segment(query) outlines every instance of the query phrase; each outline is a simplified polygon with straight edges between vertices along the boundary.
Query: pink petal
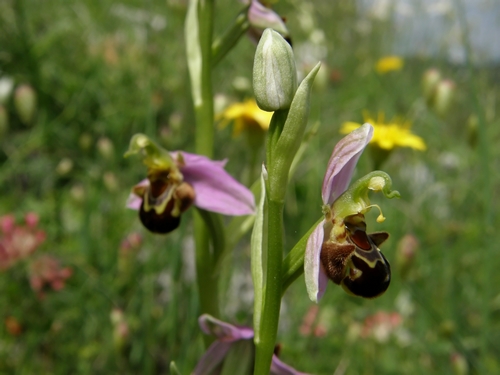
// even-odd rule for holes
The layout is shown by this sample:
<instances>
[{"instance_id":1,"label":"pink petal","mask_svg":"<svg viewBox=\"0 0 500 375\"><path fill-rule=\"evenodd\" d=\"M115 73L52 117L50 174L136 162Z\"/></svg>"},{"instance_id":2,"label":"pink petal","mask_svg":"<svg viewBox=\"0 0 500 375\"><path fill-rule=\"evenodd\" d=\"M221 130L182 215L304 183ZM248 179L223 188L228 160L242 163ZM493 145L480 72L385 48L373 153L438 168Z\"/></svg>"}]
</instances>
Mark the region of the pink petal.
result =
<instances>
[{"instance_id":1,"label":"pink petal","mask_svg":"<svg viewBox=\"0 0 500 375\"><path fill-rule=\"evenodd\" d=\"M203 332L207 334L216 336L218 341L227 342L232 342L240 340L252 339L254 335L253 329L246 327L240 327L224 322L213 317L207 314L203 314L198 320L200 327Z\"/></svg>"},{"instance_id":2,"label":"pink petal","mask_svg":"<svg viewBox=\"0 0 500 375\"><path fill-rule=\"evenodd\" d=\"M255 27L263 30L267 28L271 28L280 33L284 36L288 36L288 31L285 24L283 20L277 13L266 7L256 0L252 0L248 13L248 19L252 27Z\"/></svg>"},{"instance_id":3,"label":"pink petal","mask_svg":"<svg viewBox=\"0 0 500 375\"><path fill-rule=\"evenodd\" d=\"M128 199L127 197L126 207L135 210L139 210L142 202L142 198L138 196L133 193L130 193ZM149 185L149 181L148 179L144 179L135 186L147 186Z\"/></svg>"},{"instance_id":4,"label":"pink petal","mask_svg":"<svg viewBox=\"0 0 500 375\"><path fill-rule=\"evenodd\" d=\"M198 363L191 375L207 375L211 374L224 359L231 346L231 343L225 342L216 341L209 347Z\"/></svg>"},{"instance_id":5,"label":"pink petal","mask_svg":"<svg viewBox=\"0 0 500 375\"><path fill-rule=\"evenodd\" d=\"M196 196L194 204L198 207L206 210L232 216L248 215L254 213L255 209L254 197L250 190L238 182L224 170L225 161L213 161L206 157L198 155L181 152L185 165L180 167L180 169L185 181L193 186ZM171 155L176 159L176 152Z\"/></svg>"},{"instance_id":6,"label":"pink petal","mask_svg":"<svg viewBox=\"0 0 500 375\"><path fill-rule=\"evenodd\" d=\"M323 295L326 289L328 278L323 269L320 258L321 251L324 238L324 229L325 219L314 229L309 238L306 247L304 261L304 273L307 291L310 299L317 303Z\"/></svg>"},{"instance_id":7,"label":"pink petal","mask_svg":"<svg viewBox=\"0 0 500 375\"><path fill-rule=\"evenodd\" d=\"M272 360L270 372L271 375L308 375L308 374L301 372L300 372L296 370L290 366L284 363L275 355L273 355Z\"/></svg>"},{"instance_id":8,"label":"pink petal","mask_svg":"<svg viewBox=\"0 0 500 375\"><path fill-rule=\"evenodd\" d=\"M348 187L356 164L362 152L373 136L373 128L370 124L366 123L359 128L353 131L338 142L333 151L328 164L322 187L322 195L323 203L329 205L335 201Z\"/></svg>"}]
</instances>

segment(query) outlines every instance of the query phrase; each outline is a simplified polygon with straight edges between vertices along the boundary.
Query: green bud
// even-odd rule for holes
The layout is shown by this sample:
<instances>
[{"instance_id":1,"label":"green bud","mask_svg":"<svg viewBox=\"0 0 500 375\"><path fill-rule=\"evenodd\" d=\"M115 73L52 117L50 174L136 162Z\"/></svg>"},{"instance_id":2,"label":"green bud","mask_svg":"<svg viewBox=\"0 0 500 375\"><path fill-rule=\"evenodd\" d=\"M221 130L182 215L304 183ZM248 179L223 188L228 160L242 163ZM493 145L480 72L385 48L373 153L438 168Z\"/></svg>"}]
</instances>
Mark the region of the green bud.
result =
<instances>
[{"instance_id":1,"label":"green bud","mask_svg":"<svg viewBox=\"0 0 500 375\"><path fill-rule=\"evenodd\" d=\"M297 73L292 48L279 33L271 29L266 29L263 34L258 44L254 60L253 75L253 85L255 97L260 108L266 111L272 111L288 109L292 102L297 86Z\"/></svg>"}]
</instances>

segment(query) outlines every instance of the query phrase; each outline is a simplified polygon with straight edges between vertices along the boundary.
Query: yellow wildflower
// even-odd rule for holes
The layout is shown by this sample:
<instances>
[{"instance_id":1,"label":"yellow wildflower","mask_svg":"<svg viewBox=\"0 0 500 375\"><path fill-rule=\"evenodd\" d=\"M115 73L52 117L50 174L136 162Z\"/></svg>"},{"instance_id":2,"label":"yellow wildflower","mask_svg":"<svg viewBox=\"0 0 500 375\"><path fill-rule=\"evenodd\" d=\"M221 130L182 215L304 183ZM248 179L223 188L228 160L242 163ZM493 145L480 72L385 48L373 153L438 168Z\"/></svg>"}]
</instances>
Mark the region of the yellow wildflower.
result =
<instances>
[{"instance_id":1,"label":"yellow wildflower","mask_svg":"<svg viewBox=\"0 0 500 375\"><path fill-rule=\"evenodd\" d=\"M233 133L234 136L238 136L243 130L248 129L248 130L257 129L265 132L269 127L273 112L267 112L260 109L254 99L249 99L241 103L236 103L231 105L216 117L220 120L219 126L222 128L232 121L234 122Z\"/></svg>"},{"instance_id":2,"label":"yellow wildflower","mask_svg":"<svg viewBox=\"0 0 500 375\"><path fill-rule=\"evenodd\" d=\"M411 132L411 123L398 118L394 118L390 121L386 123L385 122L383 113L379 112L377 120L376 120L367 113L364 114L364 121L370 123L374 128L374 134L370 143L384 150L391 150L397 147L409 147L421 151L425 150L426 146L424 140ZM362 125L354 122L344 122L340 130L340 133L347 134L354 130Z\"/></svg>"},{"instance_id":3,"label":"yellow wildflower","mask_svg":"<svg viewBox=\"0 0 500 375\"><path fill-rule=\"evenodd\" d=\"M377 62L374 69L380 74L384 74L393 71L401 70L403 67L404 63L403 59L397 56L387 56L380 58Z\"/></svg>"}]
</instances>

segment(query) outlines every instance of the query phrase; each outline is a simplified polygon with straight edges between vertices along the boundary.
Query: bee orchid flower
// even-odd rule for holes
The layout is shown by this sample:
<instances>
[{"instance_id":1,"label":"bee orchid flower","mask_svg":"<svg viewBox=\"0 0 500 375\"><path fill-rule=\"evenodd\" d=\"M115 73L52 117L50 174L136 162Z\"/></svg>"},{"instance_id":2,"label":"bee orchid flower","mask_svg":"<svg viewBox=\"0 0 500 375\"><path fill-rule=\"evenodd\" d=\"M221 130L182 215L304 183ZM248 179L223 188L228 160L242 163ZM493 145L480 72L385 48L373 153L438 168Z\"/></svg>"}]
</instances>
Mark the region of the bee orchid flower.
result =
<instances>
[{"instance_id":1,"label":"bee orchid flower","mask_svg":"<svg viewBox=\"0 0 500 375\"><path fill-rule=\"evenodd\" d=\"M215 336L216 340L207 350L198 363L191 375L217 375L223 373L246 374L251 374L252 372L255 348L253 342L254 332L252 328L241 326L236 326L219 320L207 314L205 314L199 317L199 324L202 331L208 335ZM280 360L276 354L273 354L270 372L271 375L308 375L294 369Z\"/></svg>"},{"instance_id":2,"label":"bee orchid flower","mask_svg":"<svg viewBox=\"0 0 500 375\"><path fill-rule=\"evenodd\" d=\"M304 262L304 271L307 290L311 300L317 303L324 293L329 279L340 285L350 294L368 298L372 298L384 293L390 282L390 264L377 247L389 237L384 231L367 235L364 215L371 207L380 207L370 204L368 190L381 191L388 198L399 197L399 192L391 190L392 182L390 178L385 172L379 171L372 172L358 180L348 188L356 164L362 152L373 136L373 127L366 123L343 138L335 147L328 164L322 187L322 194L324 218L309 237L306 248ZM377 220L381 222L385 219L381 213Z\"/></svg>"},{"instance_id":3,"label":"bee orchid flower","mask_svg":"<svg viewBox=\"0 0 500 375\"><path fill-rule=\"evenodd\" d=\"M231 216L237 216L253 214L255 209L254 197L250 190L238 182L223 169L227 161L214 161L204 156L189 153L182 151L169 152L160 147L146 136L142 134L135 134L131 140L129 149L125 155L139 154L143 158L143 162L147 167L147 178L134 186L127 202L127 208L138 210L141 221L147 229L155 233L168 233L179 226L181 214L193 204L201 209Z\"/></svg>"}]
</instances>

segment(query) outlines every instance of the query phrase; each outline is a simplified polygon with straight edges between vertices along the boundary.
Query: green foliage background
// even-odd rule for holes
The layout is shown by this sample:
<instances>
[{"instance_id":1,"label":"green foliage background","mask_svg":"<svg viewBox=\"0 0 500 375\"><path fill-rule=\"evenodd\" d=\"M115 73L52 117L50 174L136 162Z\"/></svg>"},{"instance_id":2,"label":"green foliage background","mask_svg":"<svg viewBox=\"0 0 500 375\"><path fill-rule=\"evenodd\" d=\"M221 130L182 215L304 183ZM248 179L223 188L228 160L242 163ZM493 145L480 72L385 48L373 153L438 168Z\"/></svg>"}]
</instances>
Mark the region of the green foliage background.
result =
<instances>
[{"instance_id":1,"label":"green foliage background","mask_svg":"<svg viewBox=\"0 0 500 375\"><path fill-rule=\"evenodd\" d=\"M109 1L5 0L0 3L0 75L14 78L16 85L28 83L38 92L36 119L29 126L21 122L11 99L4 104L9 116L9 127L0 137L0 214L13 213L20 219L28 211L38 212L48 239L36 253L54 254L75 271L64 289L40 300L29 286L26 261L0 273L0 373L31 374L167 374L169 361L175 360L183 374L189 373L204 349L197 323L197 300L194 280L191 213L184 215L180 229L166 237L154 236L141 227L135 212L124 208L130 188L143 177L143 167L135 161L121 158L133 133L141 132L156 138L166 149L193 151L194 126L183 40L186 0ZM301 334L299 328L312 303L308 301L302 277L289 289L284 300L279 336L282 359L300 370L321 374L466 374L455 367L457 354L466 360L471 375L500 373L500 286L497 225L500 121L496 110L500 107L498 64L452 65L443 53L432 57L408 56L403 70L379 76L373 68L378 58L391 54L396 30L393 17L381 21L362 15L355 2L287 1L277 3L274 9L286 16L300 69L310 69L304 43L314 44L314 32L323 31L325 84L315 88L309 125L320 123L292 180L285 207L286 249L290 249L321 215L321 184L326 165L344 121L362 122L362 111L385 112L387 120L399 114L413 122L412 131L425 139L428 149L424 152L396 148L383 166L402 195L401 201L379 201L388 220L377 225L374 214L369 216L369 229L390 231L391 239L381 248L393 266L393 281L387 293L374 301L350 297L331 283L314 322L324 328L325 335ZM250 325L252 308L248 237L243 239L228 260L222 288L225 296L224 319ZM255 44L244 38L214 72L215 91L234 101L251 96L251 73ZM230 127L216 133L216 159L230 158L226 169L248 185L253 182L252 171L262 162L263 154L253 161L246 137L233 138ZM422 72L434 66L456 84L454 104L445 116L437 116L426 104L421 89ZM360 335L365 319L379 311L398 312L404 321L385 341ZM395 261L398 241L406 234L413 234L421 243L409 270L404 272ZM216 34L224 30L242 6L238 1L217 1ZM120 346L113 341L112 309L122 309L131 333ZM140 250L126 258L120 255L120 243L128 233L138 231L145 239ZM356 172L359 177L373 169L371 150L366 150ZM10 335L3 321L14 316L23 329L20 335ZM73 168L66 174L57 173L57 165L65 158L72 160ZM359 23L369 23L370 32L364 32Z\"/></svg>"}]
</instances>

